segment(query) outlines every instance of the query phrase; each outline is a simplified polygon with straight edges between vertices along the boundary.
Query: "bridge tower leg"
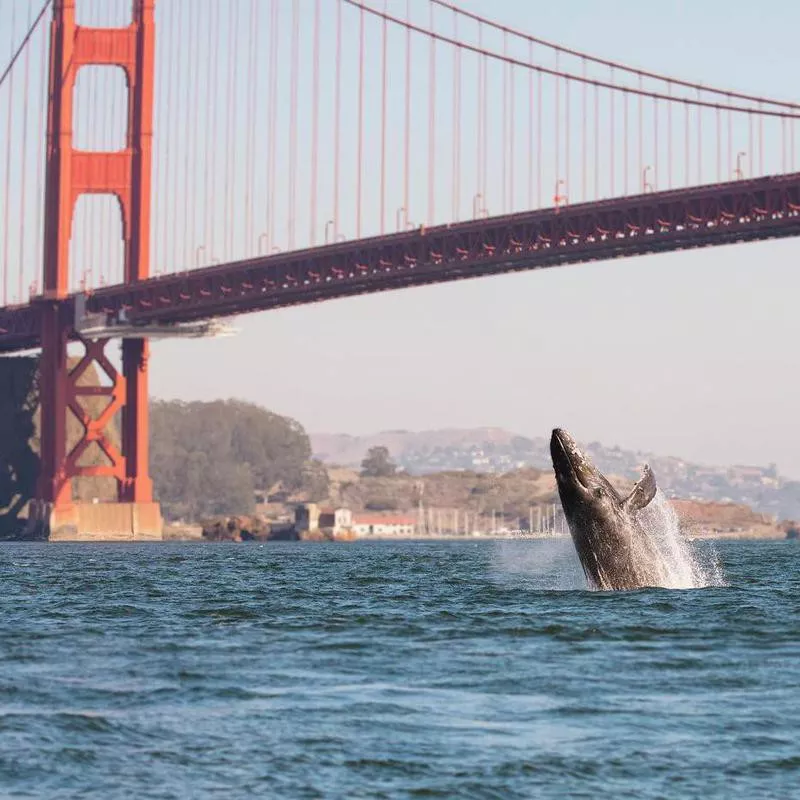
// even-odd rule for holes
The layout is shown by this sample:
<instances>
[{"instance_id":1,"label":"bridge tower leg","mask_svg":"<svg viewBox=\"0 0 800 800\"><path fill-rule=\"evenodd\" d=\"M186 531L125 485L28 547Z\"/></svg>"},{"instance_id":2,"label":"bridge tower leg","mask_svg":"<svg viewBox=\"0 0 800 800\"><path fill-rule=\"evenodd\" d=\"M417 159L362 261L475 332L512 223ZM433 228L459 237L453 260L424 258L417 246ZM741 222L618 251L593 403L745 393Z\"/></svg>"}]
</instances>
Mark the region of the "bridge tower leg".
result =
<instances>
[{"instance_id":1,"label":"bridge tower leg","mask_svg":"<svg viewBox=\"0 0 800 800\"><path fill-rule=\"evenodd\" d=\"M161 538L161 515L153 499L148 464L148 345L143 339L122 341L122 374L109 363L104 351L107 340L83 341L85 356L70 370L66 345L75 320L69 318L69 249L74 209L81 193L113 194L118 199L122 217L125 283L132 283L149 277L152 122L155 42L154 17L155 0L133 0L132 24L124 28L90 28L76 25L74 0L55 0L51 25L44 241L44 292L41 300L42 350L40 369L41 437L41 471L37 503L31 512L34 523L43 523L51 538ZM104 152L75 150L72 143L74 86L79 68L88 65L116 66L124 70L128 89L128 126L124 150ZM117 480L118 503L82 508L72 500L72 479L80 475L111 476ZM80 396L108 396L109 404L96 419L90 416L79 403ZM92 362L112 381L110 386L85 386L80 379ZM92 443L98 444L110 463L90 466L80 465L78 460ZM108 428L116 411L122 410L122 452L113 445ZM70 450L67 439L67 418L72 413L84 430L79 440Z\"/></svg>"}]
</instances>

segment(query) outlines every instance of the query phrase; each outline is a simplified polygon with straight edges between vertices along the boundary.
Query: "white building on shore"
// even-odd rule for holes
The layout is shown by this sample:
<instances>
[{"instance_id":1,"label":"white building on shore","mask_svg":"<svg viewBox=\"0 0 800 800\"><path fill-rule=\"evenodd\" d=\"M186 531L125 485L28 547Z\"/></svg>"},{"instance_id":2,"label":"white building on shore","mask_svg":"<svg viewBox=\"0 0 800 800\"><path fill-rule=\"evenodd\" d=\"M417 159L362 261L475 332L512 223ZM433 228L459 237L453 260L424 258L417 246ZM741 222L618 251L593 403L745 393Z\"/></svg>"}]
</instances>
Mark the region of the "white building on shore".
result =
<instances>
[{"instance_id":1,"label":"white building on shore","mask_svg":"<svg viewBox=\"0 0 800 800\"><path fill-rule=\"evenodd\" d=\"M352 529L357 536L413 536L416 531L416 518L408 515L393 515L369 513L355 513L352 520Z\"/></svg>"},{"instance_id":2,"label":"white building on shore","mask_svg":"<svg viewBox=\"0 0 800 800\"><path fill-rule=\"evenodd\" d=\"M297 507L295 511L295 529L298 533L313 532L322 529L328 529L335 535L352 529L352 514L349 508L341 508L321 507L314 503L306 503Z\"/></svg>"}]
</instances>

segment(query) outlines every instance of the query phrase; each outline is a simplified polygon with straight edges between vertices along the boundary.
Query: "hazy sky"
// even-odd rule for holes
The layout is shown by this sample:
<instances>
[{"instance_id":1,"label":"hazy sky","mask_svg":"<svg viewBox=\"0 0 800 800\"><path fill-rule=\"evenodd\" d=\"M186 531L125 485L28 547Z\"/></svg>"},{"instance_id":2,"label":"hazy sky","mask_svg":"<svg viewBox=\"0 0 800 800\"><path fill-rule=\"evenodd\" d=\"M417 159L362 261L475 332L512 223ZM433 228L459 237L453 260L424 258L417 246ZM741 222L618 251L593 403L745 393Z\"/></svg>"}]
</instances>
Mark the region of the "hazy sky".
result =
<instances>
[{"instance_id":1,"label":"hazy sky","mask_svg":"<svg viewBox=\"0 0 800 800\"><path fill-rule=\"evenodd\" d=\"M798 345L800 321L800 242L789 240L574 266L387 293L238 318L239 336L218 340L154 343L150 389L154 396L186 399L243 398L296 418L310 431L365 433L382 430L497 425L531 436L548 435L553 425L568 427L578 438L675 455L710 463L777 463L782 473L800 478ZM800 3L784 0L754 7L728 0L645 3L632 0L536 2L529 0L460 0L460 5L561 44L674 76L799 101L797 33L800 28Z\"/></svg>"},{"instance_id":2,"label":"hazy sky","mask_svg":"<svg viewBox=\"0 0 800 800\"><path fill-rule=\"evenodd\" d=\"M238 318L239 336L205 342L159 343L153 347L152 391L156 396L198 399L237 396L297 418L310 431L365 433L391 428L420 429L454 426L502 426L526 435L547 435L554 425L565 426L579 437L715 463L776 463L783 473L800 478L800 437L797 432L800 401L800 242L786 240L575 266L356 298ZM796 32L800 27L800 6L788 0L760 6L757 11L721 0L652 4L621 0L604 3L563 0L559 3L462 1L464 5L564 44L678 76L799 100Z\"/></svg>"}]
</instances>

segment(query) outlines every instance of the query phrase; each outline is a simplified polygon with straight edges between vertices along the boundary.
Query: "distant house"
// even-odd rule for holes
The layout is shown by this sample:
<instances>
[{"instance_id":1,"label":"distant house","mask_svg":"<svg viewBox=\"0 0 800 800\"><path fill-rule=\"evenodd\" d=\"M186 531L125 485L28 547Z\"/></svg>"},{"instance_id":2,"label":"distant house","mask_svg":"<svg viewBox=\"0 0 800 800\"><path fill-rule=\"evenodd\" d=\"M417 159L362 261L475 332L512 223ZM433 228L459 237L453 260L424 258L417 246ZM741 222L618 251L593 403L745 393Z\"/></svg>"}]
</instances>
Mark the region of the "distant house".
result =
<instances>
[{"instance_id":1,"label":"distant house","mask_svg":"<svg viewBox=\"0 0 800 800\"><path fill-rule=\"evenodd\" d=\"M352 526L354 533L358 536L382 535L389 536L401 536L414 535L416 528L416 519L412 516L357 513L353 515Z\"/></svg>"},{"instance_id":2,"label":"distant house","mask_svg":"<svg viewBox=\"0 0 800 800\"><path fill-rule=\"evenodd\" d=\"M342 531L351 529L353 523L351 510L347 508L339 508L325 507L320 509L319 522L319 528L330 528L336 534Z\"/></svg>"},{"instance_id":3,"label":"distant house","mask_svg":"<svg viewBox=\"0 0 800 800\"><path fill-rule=\"evenodd\" d=\"M331 529L334 535L352 528L352 514L349 508L341 508L321 507L314 503L307 503L295 507L295 529L298 533L314 531L321 529Z\"/></svg>"}]
</instances>

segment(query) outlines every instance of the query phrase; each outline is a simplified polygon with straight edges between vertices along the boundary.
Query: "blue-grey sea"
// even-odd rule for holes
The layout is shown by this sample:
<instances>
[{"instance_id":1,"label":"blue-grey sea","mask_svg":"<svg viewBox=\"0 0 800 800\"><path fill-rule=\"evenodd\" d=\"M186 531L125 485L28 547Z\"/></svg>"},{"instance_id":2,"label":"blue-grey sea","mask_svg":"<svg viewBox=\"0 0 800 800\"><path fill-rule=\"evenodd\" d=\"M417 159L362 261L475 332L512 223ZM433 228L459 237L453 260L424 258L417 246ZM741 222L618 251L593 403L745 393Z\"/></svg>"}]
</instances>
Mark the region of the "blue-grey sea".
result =
<instances>
[{"instance_id":1,"label":"blue-grey sea","mask_svg":"<svg viewBox=\"0 0 800 800\"><path fill-rule=\"evenodd\" d=\"M224 544L172 543L127 545L7 544L0 549L0 796L12 798L357 798L800 798L800 541L695 543L703 558L718 561L726 585L691 590L587 591L568 540Z\"/></svg>"}]
</instances>

